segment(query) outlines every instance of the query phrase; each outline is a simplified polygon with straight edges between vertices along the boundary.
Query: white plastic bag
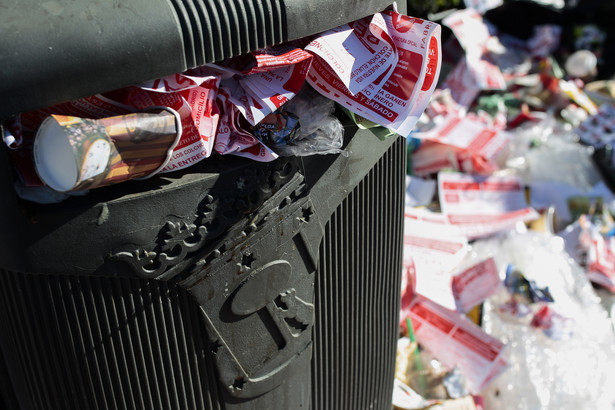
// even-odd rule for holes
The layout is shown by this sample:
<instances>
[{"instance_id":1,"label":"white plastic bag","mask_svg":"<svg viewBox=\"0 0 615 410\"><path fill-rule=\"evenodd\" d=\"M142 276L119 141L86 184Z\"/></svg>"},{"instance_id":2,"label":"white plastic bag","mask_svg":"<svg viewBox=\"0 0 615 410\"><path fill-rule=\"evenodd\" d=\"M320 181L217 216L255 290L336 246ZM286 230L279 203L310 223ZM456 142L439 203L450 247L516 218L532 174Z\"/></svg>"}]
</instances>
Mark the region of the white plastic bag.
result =
<instances>
[{"instance_id":1,"label":"white plastic bag","mask_svg":"<svg viewBox=\"0 0 615 410\"><path fill-rule=\"evenodd\" d=\"M609 318L582 269L565 253L563 240L553 235L531 231L523 234L515 234L474 243L474 258L494 257L501 273L509 263L521 270L528 280L534 280L539 287L548 286L554 302L548 304L554 311L572 321L572 336L566 340L556 340L549 337L539 329L531 326L520 320L513 320L497 308L509 299L507 291L502 291L484 303L483 326L486 331L506 343L511 367L483 391L487 409L559 409L613 409L615 404L615 338Z\"/></svg>"}]
</instances>

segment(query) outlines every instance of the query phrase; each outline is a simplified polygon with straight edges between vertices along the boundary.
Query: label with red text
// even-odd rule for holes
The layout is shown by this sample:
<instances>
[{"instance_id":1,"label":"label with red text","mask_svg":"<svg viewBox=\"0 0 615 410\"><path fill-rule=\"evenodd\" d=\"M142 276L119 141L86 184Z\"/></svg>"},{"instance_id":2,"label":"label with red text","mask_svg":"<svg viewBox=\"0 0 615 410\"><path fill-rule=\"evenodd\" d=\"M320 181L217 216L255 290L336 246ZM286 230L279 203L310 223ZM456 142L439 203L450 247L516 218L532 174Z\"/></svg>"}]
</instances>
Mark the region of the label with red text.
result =
<instances>
[{"instance_id":1,"label":"label with red text","mask_svg":"<svg viewBox=\"0 0 615 410\"><path fill-rule=\"evenodd\" d=\"M463 233L470 239L474 239L512 228L518 223L538 219L538 213L532 208L527 205L524 188L519 177L515 176L484 176L455 173L439 172L438 177L440 205L443 213L451 224L458 226Z\"/></svg>"},{"instance_id":2,"label":"label with red text","mask_svg":"<svg viewBox=\"0 0 615 410\"><path fill-rule=\"evenodd\" d=\"M473 307L481 303L489 297L497 292L501 287L501 283L495 262L493 258L489 258L465 270L454 275L452 279L452 288L455 299L457 310L465 313L469 312Z\"/></svg>"},{"instance_id":3,"label":"label with red text","mask_svg":"<svg viewBox=\"0 0 615 410\"><path fill-rule=\"evenodd\" d=\"M385 11L326 32L312 41L305 49L316 55L306 79L317 91L357 114L373 122L391 129L404 136L408 135L425 109L436 86L441 64L440 35L440 26L433 22L407 16L394 11Z\"/></svg>"},{"instance_id":4,"label":"label with red text","mask_svg":"<svg viewBox=\"0 0 615 410\"><path fill-rule=\"evenodd\" d=\"M409 315L412 321L417 341L429 351L448 368L459 366L468 383L471 392L476 395L508 367L509 363L504 356L505 345L498 339L488 334L476 324L424 297L417 295L414 299L409 310Z\"/></svg>"},{"instance_id":5,"label":"label with red text","mask_svg":"<svg viewBox=\"0 0 615 410\"><path fill-rule=\"evenodd\" d=\"M440 214L415 208L406 208L404 223L404 233L403 254L405 263L412 264L415 274L415 291L450 309L456 309L455 301L451 289L451 281L454 269L461 261L469 251L468 240L462 233L457 226L452 225Z\"/></svg>"}]
</instances>

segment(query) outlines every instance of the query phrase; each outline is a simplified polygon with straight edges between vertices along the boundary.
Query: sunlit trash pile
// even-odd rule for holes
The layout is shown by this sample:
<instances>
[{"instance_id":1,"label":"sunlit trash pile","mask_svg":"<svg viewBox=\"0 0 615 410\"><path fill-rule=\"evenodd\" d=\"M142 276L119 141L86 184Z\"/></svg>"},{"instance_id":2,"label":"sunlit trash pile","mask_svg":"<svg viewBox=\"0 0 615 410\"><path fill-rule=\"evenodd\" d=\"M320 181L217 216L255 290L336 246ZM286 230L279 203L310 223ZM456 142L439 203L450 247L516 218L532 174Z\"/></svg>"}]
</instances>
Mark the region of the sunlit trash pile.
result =
<instances>
[{"instance_id":1,"label":"sunlit trash pile","mask_svg":"<svg viewBox=\"0 0 615 410\"><path fill-rule=\"evenodd\" d=\"M423 116L408 139L408 165L400 333L393 404L398 409L434 408L493 409L613 409L615 405L615 339L613 329L615 278L614 199L615 172L612 142L615 138L615 85L604 49L606 34L603 27L580 22L571 39L569 28L554 24L563 12L555 0L548 6L530 2L470 2L483 8L471 9L466 1L466 8L441 13L443 65L439 83ZM553 20L532 24L529 20L514 22L519 10L541 10ZM509 28L515 24L524 25L529 35L522 39Z\"/></svg>"},{"instance_id":2,"label":"sunlit trash pile","mask_svg":"<svg viewBox=\"0 0 615 410\"><path fill-rule=\"evenodd\" d=\"M320 154L353 155L343 148L343 126L334 113L338 105L365 128L372 128L384 137L390 134L409 135L425 108L436 86L440 67L440 24L398 13L395 3L386 10L309 37L277 45L144 83L21 114L5 123L5 141L20 178L16 191L23 197L40 202L62 201L68 193L76 193L133 179L182 170L213 156L235 155L262 162L271 161L281 156L298 156Z\"/></svg>"}]
</instances>

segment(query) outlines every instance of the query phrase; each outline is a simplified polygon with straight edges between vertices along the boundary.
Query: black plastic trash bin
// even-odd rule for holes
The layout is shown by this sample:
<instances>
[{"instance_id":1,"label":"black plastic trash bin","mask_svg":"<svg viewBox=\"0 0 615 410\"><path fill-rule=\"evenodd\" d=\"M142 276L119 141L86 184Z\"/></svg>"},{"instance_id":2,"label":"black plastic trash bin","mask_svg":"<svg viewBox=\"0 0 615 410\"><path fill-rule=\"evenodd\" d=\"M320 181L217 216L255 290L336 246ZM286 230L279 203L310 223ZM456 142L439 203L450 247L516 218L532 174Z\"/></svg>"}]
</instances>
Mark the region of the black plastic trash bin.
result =
<instances>
[{"instance_id":1,"label":"black plastic trash bin","mask_svg":"<svg viewBox=\"0 0 615 410\"><path fill-rule=\"evenodd\" d=\"M406 148L404 138L382 141L347 124L345 137L350 157L335 155L283 159L261 164L239 158L211 157L185 171L93 190L87 195L52 205L40 205L18 199L13 190L13 177L5 149L0 150L0 215L3 235L0 250L0 390L7 409L390 409L398 328ZM355 1L342 5L338 2L180 1L147 1L100 2L13 2L0 16L0 27L34 33L29 40L3 36L0 60L15 59L17 70L27 66L16 53L39 61L20 75L2 70L0 84L3 116L163 75L270 44L306 35L382 10L387 3ZM93 61L63 42L72 30L100 30L103 37L118 38L108 30L141 30L140 10L146 10L151 38L132 33L134 50L124 49L108 61L95 60L101 50L91 50ZM45 48L84 64L82 76L66 83L64 67L49 68L45 63ZM148 46L145 72L134 73L126 67ZM83 85L96 65L100 79ZM103 15L114 23L105 27L97 17ZM91 14L99 24L83 22ZM18 77L21 84L7 84Z\"/></svg>"}]
</instances>

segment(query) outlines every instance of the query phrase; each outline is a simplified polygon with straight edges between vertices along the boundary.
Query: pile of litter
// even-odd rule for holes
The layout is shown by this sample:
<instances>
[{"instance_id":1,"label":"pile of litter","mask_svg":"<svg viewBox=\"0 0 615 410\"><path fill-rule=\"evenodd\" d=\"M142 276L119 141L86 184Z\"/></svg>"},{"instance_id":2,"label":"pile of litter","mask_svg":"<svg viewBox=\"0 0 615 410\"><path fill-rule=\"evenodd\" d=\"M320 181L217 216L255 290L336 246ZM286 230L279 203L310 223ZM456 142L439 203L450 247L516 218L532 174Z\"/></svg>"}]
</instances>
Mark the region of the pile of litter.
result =
<instances>
[{"instance_id":1,"label":"pile of litter","mask_svg":"<svg viewBox=\"0 0 615 410\"><path fill-rule=\"evenodd\" d=\"M449 9L439 15L443 26L443 66L438 87L408 141L409 159L405 223L403 286L394 406L400 409L434 408L455 409L606 409L615 407L615 372L615 339L612 316L615 287L615 253L613 137L615 106L612 55L609 45L608 26L596 24L595 15L612 4L593 4L594 20L581 18L588 4L573 7L555 2L506 2L466 1L464 9ZM533 16L516 22L514 15Z\"/></svg>"}]
</instances>

